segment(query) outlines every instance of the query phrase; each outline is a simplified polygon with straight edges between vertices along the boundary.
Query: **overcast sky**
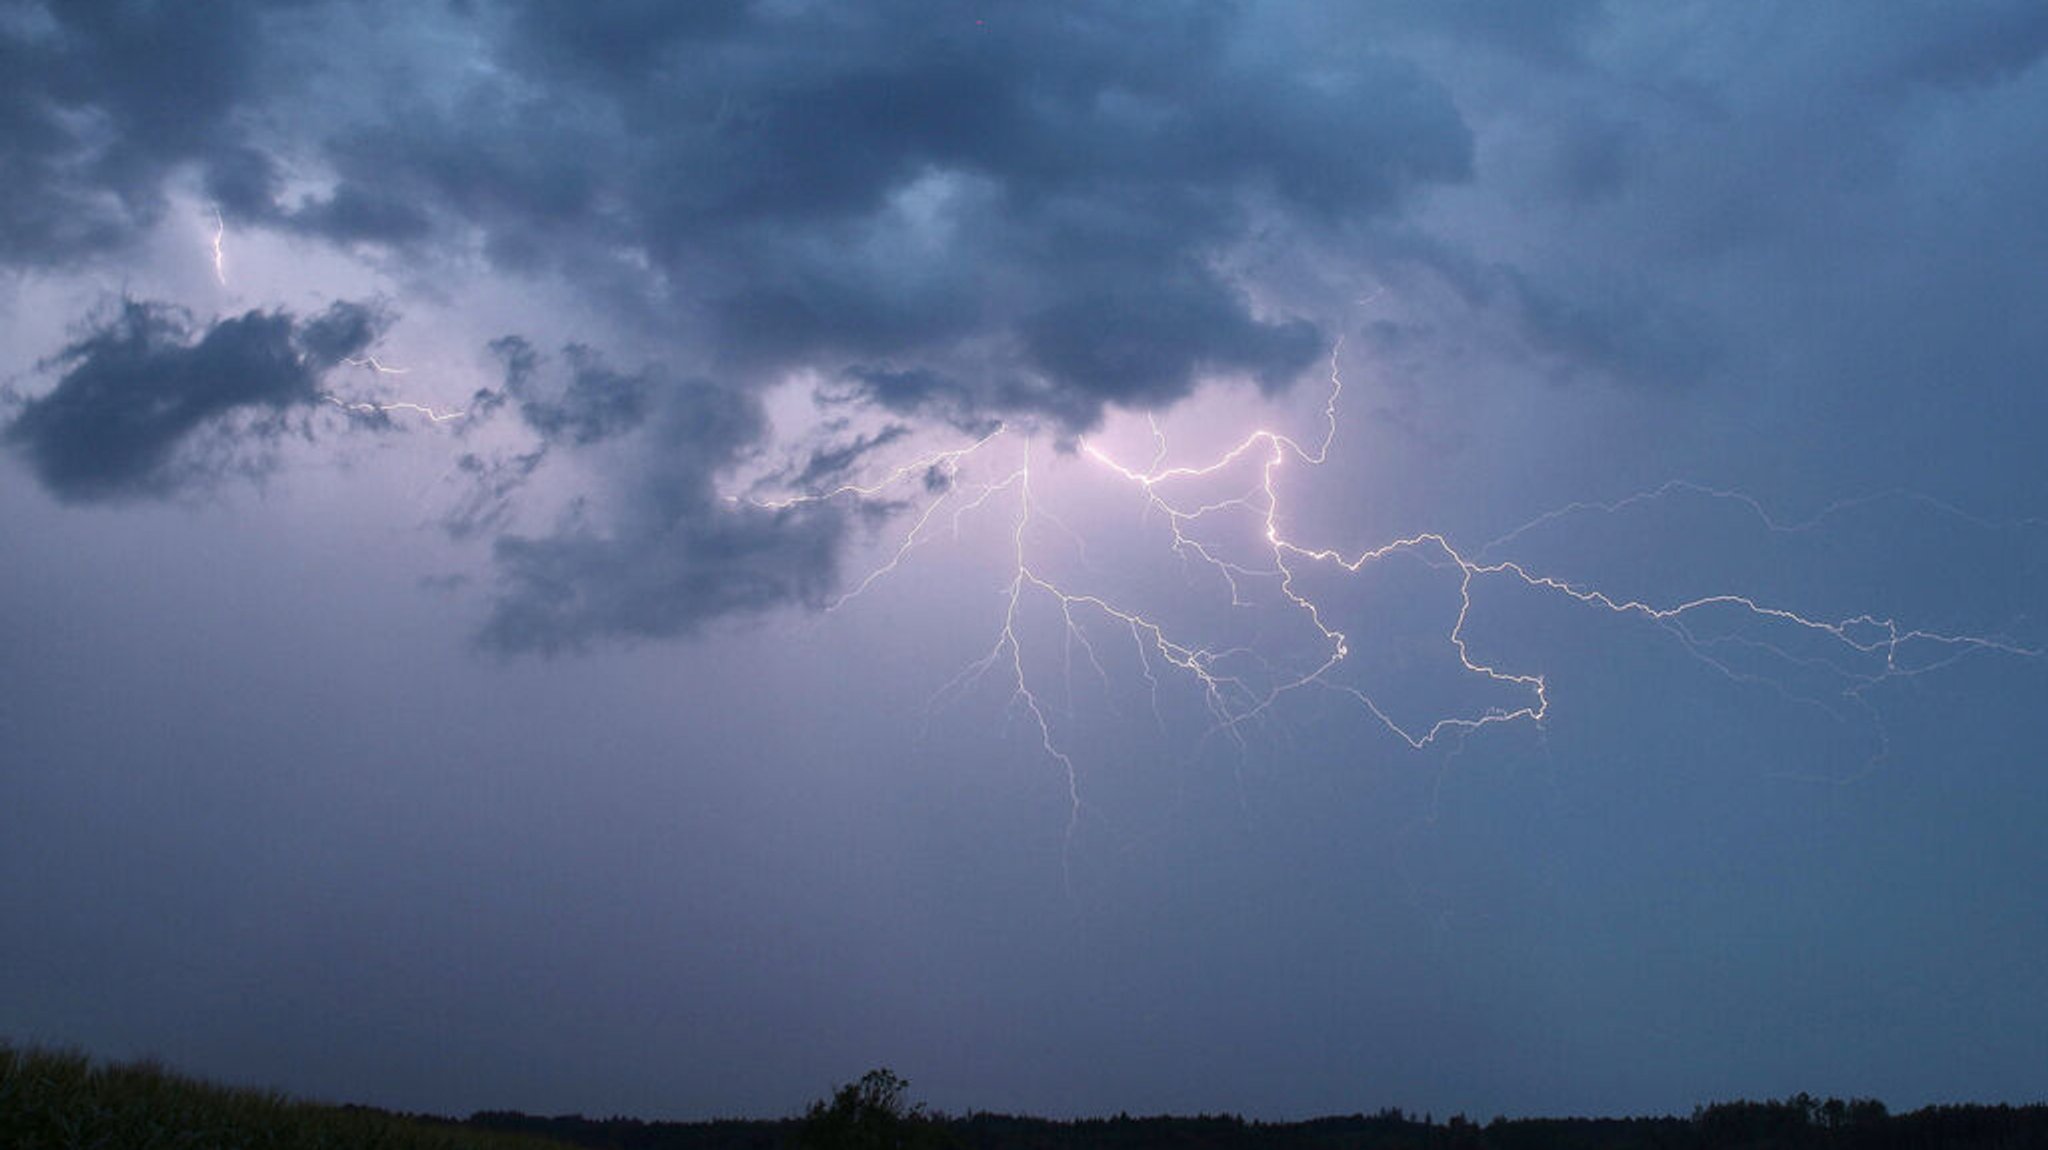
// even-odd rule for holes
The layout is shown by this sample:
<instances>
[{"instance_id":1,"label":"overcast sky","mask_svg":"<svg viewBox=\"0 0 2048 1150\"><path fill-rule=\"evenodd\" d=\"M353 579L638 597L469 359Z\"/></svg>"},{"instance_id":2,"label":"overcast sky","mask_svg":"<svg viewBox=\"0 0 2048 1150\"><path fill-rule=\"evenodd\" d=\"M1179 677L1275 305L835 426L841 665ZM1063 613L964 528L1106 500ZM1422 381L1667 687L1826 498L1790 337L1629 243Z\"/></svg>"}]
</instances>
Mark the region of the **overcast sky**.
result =
<instances>
[{"instance_id":1,"label":"overcast sky","mask_svg":"<svg viewBox=\"0 0 2048 1150\"><path fill-rule=\"evenodd\" d=\"M779 1116L884 1064L935 1106L1044 1113L1687 1112L1698 1101L1808 1091L1889 1101L2041 1100L2048 1057L2048 659L2048 12L2031 3L806 3L0 3L0 1033L325 1098L425 1110Z\"/></svg>"}]
</instances>

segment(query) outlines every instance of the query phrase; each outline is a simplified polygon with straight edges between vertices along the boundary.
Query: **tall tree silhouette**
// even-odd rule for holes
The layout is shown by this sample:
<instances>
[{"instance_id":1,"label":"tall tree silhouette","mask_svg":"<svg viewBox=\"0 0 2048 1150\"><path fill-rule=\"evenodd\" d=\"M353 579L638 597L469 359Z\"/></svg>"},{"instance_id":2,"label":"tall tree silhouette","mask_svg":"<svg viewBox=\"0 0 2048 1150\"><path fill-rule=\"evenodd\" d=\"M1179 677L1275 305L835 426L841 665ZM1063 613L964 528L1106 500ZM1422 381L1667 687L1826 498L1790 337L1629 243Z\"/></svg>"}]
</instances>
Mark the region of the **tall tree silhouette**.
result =
<instances>
[{"instance_id":1,"label":"tall tree silhouette","mask_svg":"<svg viewBox=\"0 0 2048 1150\"><path fill-rule=\"evenodd\" d=\"M911 1105L905 1100L909 1083L885 1067L869 1071L857 1082L840 1086L829 1100L814 1101L807 1110L796 1141L805 1150L932 1150L960 1145L954 1135L921 1104Z\"/></svg>"}]
</instances>

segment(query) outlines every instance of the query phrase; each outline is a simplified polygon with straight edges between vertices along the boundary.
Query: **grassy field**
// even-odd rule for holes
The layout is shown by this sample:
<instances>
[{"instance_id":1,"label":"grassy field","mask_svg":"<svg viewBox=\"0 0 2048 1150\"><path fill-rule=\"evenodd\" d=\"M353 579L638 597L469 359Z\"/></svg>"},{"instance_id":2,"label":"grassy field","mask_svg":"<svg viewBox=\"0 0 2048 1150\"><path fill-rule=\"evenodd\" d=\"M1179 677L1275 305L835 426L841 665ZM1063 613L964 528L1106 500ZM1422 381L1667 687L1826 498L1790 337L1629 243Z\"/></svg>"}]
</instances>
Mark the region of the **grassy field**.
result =
<instances>
[{"instance_id":1,"label":"grassy field","mask_svg":"<svg viewBox=\"0 0 2048 1150\"><path fill-rule=\"evenodd\" d=\"M371 1109L322 1105L292 1100L273 1092L223 1087L177 1075L152 1064L103 1064L78 1054L16 1048L0 1042L0 1146L13 1150L316 1150L562 1150L562 1143L530 1136L481 1132Z\"/></svg>"}]
</instances>

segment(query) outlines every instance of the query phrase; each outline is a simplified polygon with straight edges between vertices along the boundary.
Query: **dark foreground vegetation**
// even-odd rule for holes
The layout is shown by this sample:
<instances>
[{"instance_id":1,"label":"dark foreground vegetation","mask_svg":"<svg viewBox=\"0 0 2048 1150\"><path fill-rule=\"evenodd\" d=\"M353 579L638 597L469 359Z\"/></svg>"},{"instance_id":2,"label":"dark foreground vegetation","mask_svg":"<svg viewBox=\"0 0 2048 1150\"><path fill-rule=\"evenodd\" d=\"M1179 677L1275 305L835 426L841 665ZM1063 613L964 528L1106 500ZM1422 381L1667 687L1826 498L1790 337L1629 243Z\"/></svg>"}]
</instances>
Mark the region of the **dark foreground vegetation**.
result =
<instances>
[{"instance_id":1,"label":"dark foreground vegetation","mask_svg":"<svg viewBox=\"0 0 2048 1150\"><path fill-rule=\"evenodd\" d=\"M150 1063L100 1065L77 1053L17 1049L0 1043L0 1148L11 1150L379 1150L564 1150L566 1144L531 1136L352 1106L332 1106L292 1100L274 1092L224 1087L181 1076Z\"/></svg>"},{"instance_id":2,"label":"dark foreground vegetation","mask_svg":"<svg viewBox=\"0 0 2048 1150\"><path fill-rule=\"evenodd\" d=\"M1689 1117L1618 1119L1494 1119L1481 1125L1458 1115L1443 1121L1393 1110L1288 1123L1251 1122L1234 1115L1053 1120L982 1113L950 1118L906 1103L907 1083L882 1069L812 1105L802 1120L670 1124L481 1112L467 1120L471 1126L540 1133L577 1145L605 1150L833 1150L837 1148L925 1150L1439 1150L2013 1150L2048 1147L2048 1106L1934 1107L1895 1116L1876 1100L1819 1100L1803 1094L1781 1101L1723 1103L1699 1108Z\"/></svg>"},{"instance_id":3,"label":"dark foreground vegetation","mask_svg":"<svg viewBox=\"0 0 2048 1150\"><path fill-rule=\"evenodd\" d=\"M1052 1120L982 1113L948 1117L906 1102L907 1082L882 1069L812 1105L801 1119L671 1122L481 1112L460 1120L294 1101L272 1092L221 1087L172 1074L153 1064L97 1065L80 1055L0 1046L0 1148L7 1150L170 1150L314 1150L564 1150L998 1150L1117 1150L1160 1147L1184 1150L1927 1150L2017 1150L2048 1147L2048 1106L1945 1106L1892 1115L1875 1100L1816 1099L1803 1094L1780 1101L1717 1103L1685 1117L1446 1120L1389 1110L1287 1123L1252 1122L1233 1115Z\"/></svg>"}]
</instances>

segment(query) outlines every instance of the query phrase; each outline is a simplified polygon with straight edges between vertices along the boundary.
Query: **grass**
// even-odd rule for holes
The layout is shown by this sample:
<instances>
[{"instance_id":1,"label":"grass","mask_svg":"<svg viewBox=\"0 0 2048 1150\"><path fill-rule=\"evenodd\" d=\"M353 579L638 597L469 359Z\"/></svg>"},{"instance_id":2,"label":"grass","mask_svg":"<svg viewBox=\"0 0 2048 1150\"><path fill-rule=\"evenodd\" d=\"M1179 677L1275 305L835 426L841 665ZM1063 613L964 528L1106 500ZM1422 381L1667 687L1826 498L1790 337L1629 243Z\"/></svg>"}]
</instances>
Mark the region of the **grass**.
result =
<instances>
[{"instance_id":1,"label":"grass","mask_svg":"<svg viewBox=\"0 0 2048 1150\"><path fill-rule=\"evenodd\" d=\"M0 1146L13 1150L437 1150L562 1150L563 1143L523 1135L491 1134L373 1109L324 1105L293 1100L276 1092L226 1087L174 1074L153 1063L104 1064L75 1053L16 1048L0 1042Z\"/></svg>"}]
</instances>

